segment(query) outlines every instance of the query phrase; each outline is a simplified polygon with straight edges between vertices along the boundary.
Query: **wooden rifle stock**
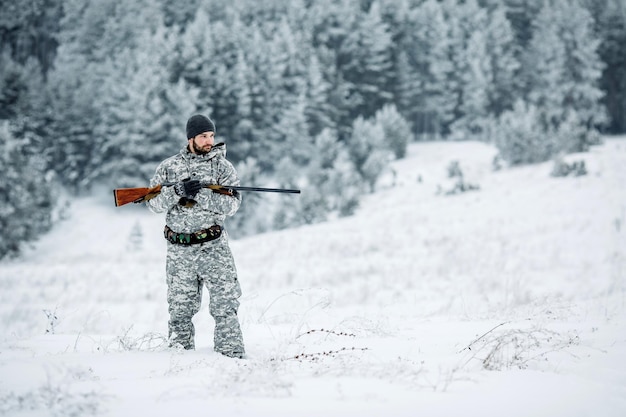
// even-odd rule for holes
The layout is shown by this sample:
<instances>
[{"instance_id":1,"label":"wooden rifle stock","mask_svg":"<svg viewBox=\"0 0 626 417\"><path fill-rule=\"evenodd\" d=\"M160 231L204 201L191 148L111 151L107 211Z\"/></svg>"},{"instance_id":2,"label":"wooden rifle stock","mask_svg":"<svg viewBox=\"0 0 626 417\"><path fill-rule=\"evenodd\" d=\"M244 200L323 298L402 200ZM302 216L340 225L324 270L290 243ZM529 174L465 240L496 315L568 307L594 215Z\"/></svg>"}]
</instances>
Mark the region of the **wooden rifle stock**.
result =
<instances>
[{"instance_id":1,"label":"wooden rifle stock","mask_svg":"<svg viewBox=\"0 0 626 417\"><path fill-rule=\"evenodd\" d=\"M170 186L176 183L163 183L151 188L146 187L113 189L115 205L117 207L130 203L141 203L149 200L155 197L160 193L163 186ZM208 188L216 192L223 194L232 195L232 190L241 191L266 192L291 193L299 193L302 191L295 189L265 188L259 187L231 186L227 186L212 184L204 184L203 187Z\"/></svg>"},{"instance_id":2,"label":"wooden rifle stock","mask_svg":"<svg viewBox=\"0 0 626 417\"><path fill-rule=\"evenodd\" d=\"M114 189L113 192L114 192L115 206L118 207L130 203L140 203L151 199L157 196L161 191L162 186L163 185L159 184L154 187L150 188L145 187L133 188Z\"/></svg>"}]
</instances>

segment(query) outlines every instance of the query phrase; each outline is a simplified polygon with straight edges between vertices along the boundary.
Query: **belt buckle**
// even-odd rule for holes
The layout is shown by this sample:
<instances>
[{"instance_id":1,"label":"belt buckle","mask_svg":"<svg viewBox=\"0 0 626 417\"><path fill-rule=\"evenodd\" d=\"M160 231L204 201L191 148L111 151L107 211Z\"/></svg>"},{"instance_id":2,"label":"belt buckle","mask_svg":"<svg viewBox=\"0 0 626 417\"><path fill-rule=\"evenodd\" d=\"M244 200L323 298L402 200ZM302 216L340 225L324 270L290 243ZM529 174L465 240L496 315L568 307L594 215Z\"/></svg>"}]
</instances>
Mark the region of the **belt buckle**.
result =
<instances>
[{"instance_id":1,"label":"belt buckle","mask_svg":"<svg viewBox=\"0 0 626 417\"><path fill-rule=\"evenodd\" d=\"M217 225L215 225L208 228L207 231L211 238L214 239L218 237L220 232L220 227Z\"/></svg>"}]
</instances>

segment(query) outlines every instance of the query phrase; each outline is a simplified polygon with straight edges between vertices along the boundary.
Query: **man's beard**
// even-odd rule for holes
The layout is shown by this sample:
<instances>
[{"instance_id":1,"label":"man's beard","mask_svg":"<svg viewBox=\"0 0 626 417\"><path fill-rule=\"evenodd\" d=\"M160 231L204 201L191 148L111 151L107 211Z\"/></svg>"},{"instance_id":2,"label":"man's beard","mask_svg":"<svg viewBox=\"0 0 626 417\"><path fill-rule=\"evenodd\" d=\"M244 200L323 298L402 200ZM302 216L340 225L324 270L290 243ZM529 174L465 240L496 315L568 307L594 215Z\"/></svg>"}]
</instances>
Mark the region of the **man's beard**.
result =
<instances>
[{"instance_id":1,"label":"man's beard","mask_svg":"<svg viewBox=\"0 0 626 417\"><path fill-rule=\"evenodd\" d=\"M208 145L204 147L206 148L202 148L198 146L195 139L193 141L193 146L196 153L200 155L204 155L208 153L212 149L212 145Z\"/></svg>"}]
</instances>

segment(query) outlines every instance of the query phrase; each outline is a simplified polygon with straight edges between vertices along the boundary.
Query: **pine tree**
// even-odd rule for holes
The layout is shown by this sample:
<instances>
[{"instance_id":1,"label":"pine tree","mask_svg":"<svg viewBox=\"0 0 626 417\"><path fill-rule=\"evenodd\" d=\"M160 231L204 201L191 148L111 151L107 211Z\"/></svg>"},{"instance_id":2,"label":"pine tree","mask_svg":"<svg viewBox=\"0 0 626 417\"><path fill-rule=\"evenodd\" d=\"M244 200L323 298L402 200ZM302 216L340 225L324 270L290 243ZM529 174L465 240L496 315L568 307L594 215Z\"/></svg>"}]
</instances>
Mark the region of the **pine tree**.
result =
<instances>
[{"instance_id":1,"label":"pine tree","mask_svg":"<svg viewBox=\"0 0 626 417\"><path fill-rule=\"evenodd\" d=\"M393 65L391 52L392 47L390 30L382 20L378 1L374 0L368 12L355 22L355 26L346 38L340 49L341 70L345 80L351 83L353 87L351 94L356 105L349 114L352 119L358 116L366 118L372 117L376 111L393 99L393 90L391 86L392 75L390 74Z\"/></svg>"},{"instance_id":2,"label":"pine tree","mask_svg":"<svg viewBox=\"0 0 626 417\"><path fill-rule=\"evenodd\" d=\"M359 199L363 191L363 183L355 170L350 160L348 148L344 142L340 142L337 133L331 129L325 129L314 138L316 152L310 165L310 171L308 175L312 189L317 197L317 206L325 210L324 214L316 214L315 218L320 219L328 218L333 212L341 216L352 215L358 206ZM315 212L319 213L319 209L315 208Z\"/></svg>"},{"instance_id":3,"label":"pine tree","mask_svg":"<svg viewBox=\"0 0 626 417\"><path fill-rule=\"evenodd\" d=\"M141 252L143 248L144 234L140 223L137 220L133 225L129 232L127 239L127 245L126 249L131 252Z\"/></svg>"},{"instance_id":4,"label":"pine tree","mask_svg":"<svg viewBox=\"0 0 626 417\"><path fill-rule=\"evenodd\" d=\"M30 112L36 96L41 91L42 79L41 71L37 62L33 59L28 60L23 64L18 63L13 59L8 51L5 51L0 54L0 120L9 120L15 119L19 116Z\"/></svg>"},{"instance_id":5,"label":"pine tree","mask_svg":"<svg viewBox=\"0 0 626 417\"><path fill-rule=\"evenodd\" d=\"M498 3L489 13L486 32L486 47L490 62L492 78L488 92L488 113L497 117L505 111L512 109L514 102L520 95L519 86L517 80L517 75L521 66L518 58L520 48L515 39L515 34L510 22L507 17L505 7Z\"/></svg>"},{"instance_id":6,"label":"pine tree","mask_svg":"<svg viewBox=\"0 0 626 417\"><path fill-rule=\"evenodd\" d=\"M538 1L536 0L504 0L504 6L506 9L506 15L507 19L510 23L514 33L515 43L519 48L517 51L517 58L520 59L520 53L527 48L533 35L533 29L532 22L535 20L541 9L545 0Z\"/></svg>"},{"instance_id":7,"label":"pine tree","mask_svg":"<svg viewBox=\"0 0 626 417\"><path fill-rule=\"evenodd\" d=\"M453 65L451 59L449 31L444 15L442 6L437 0L427 0L408 15L405 40L398 58L398 83L401 92L399 106L399 110L411 124L416 135L436 138L448 133L449 125L454 119L454 108L456 104L455 81L452 76Z\"/></svg>"},{"instance_id":8,"label":"pine tree","mask_svg":"<svg viewBox=\"0 0 626 417\"><path fill-rule=\"evenodd\" d=\"M470 35L463 55L463 59L458 61L462 68L457 69L461 82L460 95L461 99L457 106L458 118L453 125L454 135L460 138L473 137L481 137L484 133L486 126L489 122L489 93L493 77L491 63L486 48L486 36L484 32L476 31Z\"/></svg>"},{"instance_id":9,"label":"pine tree","mask_svg":"<svg viewBox=\"0 0 626 417\"><path fill-rule=\"evenodd\" d=\"M488 17L486 9L481 8L475 0L469 0L462 2L455 0L450 0L443 3L444 12L450 29L450 47L449 51L454 69L448 78L455 93L456 99L454 114L455 120L452 127L455 138L462 139L472 135L482 135L489 120L489 89L491 88L493 76L490 57L487 48L487 27Z\"/></svg>"},{"instance_id":10,"label":"pine tree","mask_svg":"<svg viewBox=\"0 0 626 417\"><path fill-rule=\"evenodd\" d=\"M598 49L598 53L605 65L600 84L601 88L605 95L602 101L606 108L610 119L607 125L607 133L626 133L626 54L624 54L624 45L626 45L626 4L620 0L587 0L585 2L594 17L596 30L602 41Z\"/></svg>"},{"instance_id":11,"label":"pine tree","mask_svg":"<svg viewBox=\"0 0 626 417\"><path fill-rule=\"evenodd\" d=\"M387 104L375 114L375 124L382 126L384 134L382 140L393 153L396 159L400 159L405 157L408 143L412 142L412 134L409 123L402 117L393 104Z\"/></svg>"},{"instance_id":12,"label":"pine tree","mask_svg":"<svg viewBox=\"0 0 626 417\"><path fill-rule=\"evenodd\" d=\"M277 147L282 138L276 129L276 125L281 119L283 114L289 106L293 104L292 98L285 100L288 96L285 91L281 91L279 87L283 83L282 76L286 68L287 61L285 51L280 49L280 43L273 37L265 37L259 26L252 29L250 42L246 46L246 54L251 71L248 74L248 81L251 87L250 92L250 100L251 106L250 118L253 129L251 136L252 145L251 156L255 157L263 170L272 171L277 157L280 159L282 150ZM257 146L263 142L264 147Z\"/></svg>"},{"instance_id":13,"label":"pine tree","mask_svg":"<svg viewBox=\"0 0 626 417\"><path fill-rule=\"evenodd\" d=\"M489 133L491 123L504 111L512 109L514 100L519 93L516 84L516 74L520 66L516 56L516 49L513 32L502 7L495 4L490 10L479 8L475 1L469 1L458 8L458 16L451 16L452 20L459 19L462 29L454 44L458 51L455 58L457 76L460 81L459 98L457 109L457 119L454 123L455 134L461 138L471 136L481 140L490 140ZM458 48L464 44L465 48Z\"/></svg>"},{"instance_id":14,"label":"pine tree","mask_svg":"<svg viewBox=\"0 0 626 417\"><path fill-rule=\"evenodd\" d=\"M599 41L593 32L593 21L591 15L575 1L559 2L547 1L535 22L535 29L525 61L525 72L529 90L528 99L542 114L541 119L546 130L555 129L572 114L576 115L580 124L586 128L586 134L571 139L569 143L563 145L566 152L583 151L598 141L596 127L605 122L605 113L600 103L602 93L598 86L603 67L597 52Z\"/></svg>"},{"instance_id":15,"label":"pine tree","mask_svg":"<svg viewBox=\"0 0 626 417\"><path fill-rule=\"evenodd\" d=\"M204 79L200 84L200 92L198 107L198 111L210 110L211 115L218 127L217 138L228 143L231 138L241 142L244 138L235 135L235 131L253 117L251 93L251 73L254 69L250 65L241 37L248 32L244 28L239 16L235 14L227 20L216 21L210 20L211 32L205 42L213 42L212 51L219 59L209 56L204 57L203 69L208 71L203 75ZM228 154L236 162L245 158L249 155L238 148ZM254 131L249 132L254 135Z\"/></svg>"},{"instance_id":16,"label":"pine tree","mask_svg":"<svg viewBox=\"0 0 626 417\"><path fill-rule=\"evenodd\" d=\"M236 106L232 113L238 118L234 123L230 137L238 143L234 149L229 147L229 155L236 161L244 161L248 159L253 152L254 144L254 125L252 119L252 108L251 87L249 79L249 66L243 53L240 49L237 56L237 61L231 73L233 79L231 95Z\"/></svg>"},{"instance_id":17,"label":"pine tree","mask_svg":"<svg viewBox=\"0 0 626 417\"><path fill-rule=\"evenodd\" d=\"M210 113L210 116L218 122L213 112L219 97L220 91L217 83L221 81L218 77L225 73L224 64L225 56L220 59L215 58L221 56L218 49L220 42L215 35L216 30L225 29L222 23L210 21L208 13L202 8L197 11L193 21L188 24L184 33L181 38L180 53L178 58L181 66L176 72L176 79L181 79L198 90L198 100L192 104L197 111Z\"/></svg>"},{"instance_id":18,"label":"pine tree","mask_svg":"<svg viewBox=\"0 0 626 417\"><path fill-rule=\"evenodd\" d=\"M353 124L352 134L347 144L348 148L349 156L356 170L364 182L368 187L370 192L374 192L376 183L379 177L387 167L392 156L392 152L384 147L379 146L380 140L384 135L383 127L373 121L358 117Z\"/></svg>"},{"instance_id":19,"label":"pine tree","mask_svg":"<svg viewBox=\"0 0 626 417\"><path fill-rule=\"evenodd\" d=\"M526 88L529 102L543 111L543 124L545 129L558 125L562 114L562 107L565 94L563 81L565 77L565 47L556 27L552 22L553 16L547 16L537 22L538 28L530 43L525 62L525 69L527 84Z\"/></svg>"},{"instance_id":20,"label":"pine tree","mask_svg":"<svg viewBox=\"0 0 626 417\"><path fill-rule=\"evenodd\" d=\"M276 28L276 32L273 36L276 54L274 65L283 70L275 94L280 101L281 108L278 122L275 128L276 133L275 148L270 147L270 151L275 155L287 155L294 165L304 167L309 163L312 150L312 141L309 133L312 129L308 124L308 110L313 103L308 102L309 86L307 62L311 60L310 56L315 54L304 40L303 34L291 28L286 19L282 19Z\"/></svg>"},{"instance_id":21,"label":"pine tree","mask_svg":"<svg viewBox=\"0 0 626 417\"><path fill-rule=\"evenodd\" d=\"M323 76L323 72L320 66L320 62L314 52L309 59L307 78L306 95L306 104L305 113L310 136L314 135L322 131L327 128L334 128L334 124L330 116L331 110L329 104L330 86Z\"/></svg>"},{"instance_id":22,"label":"pine tree","mask_svg":"<svg viewBox=\"0 0 626 417\"><path fill-rule=\"evenodd\" d=\"M392 102L399 107L399 99L402 91L400 88L400 73L401 69L397 66L401 63L400 55L406 52L403 49L404 42L407 32L407 26L406 22L410 8L408 0L378 0L381 18L388 28L391 39L391 48L390 52L391 68L389 72L389 92L393 95Z\"/></svg>"},{"instance_id":23,"label":"pine tree","mask_svg":"<svg viewBox=\"0 0 626 417\"><path fill-rule=\"evenodd\" d=\"M51 168L57 173L64 184L77 190L86 188L89 182L88 178L92 165L97 164L98 157L95 151L93 130L100 122L101 116L94 104L93 97L97 97L98 89L100 85L98 65L87 63L83 56L75 55L62 45L59 51L54 70L50 73L46 87L45 94L50 98L47 119L45 127L46 137L50 138Z\"/></svg>"},{"instance_id":24,"label":"pine tree","mask_svg":"<svg viewBox=\"0 0 626 417\"><path fill-rule=\"evenodd\" d=\"M41 147L36 145L42 140L31 135L17 138L16 132L24 132L24 122L15 122L1 121L0 126L0 170L3 174L3 180L0 186L0 229L2 233L0 237L0 258L17 255L26 243L36 240L50 229L52 225L52 214L55 204L55 189L52 176L48 174L44 157L39 151Z\"/></svg>"},{"instance_id":25,"label":"pine tree","mask_svg":"<svg viewBox=\"0 0 626 417\"><path fill-rule=\"evenodd\" d=\"M270 152L276 156L286 158L296 169L306 167L309 163L314 150L311 138L308 133L307 121L305 112L306 106L306 98L304 94L301 94L296 102L290 107L285 110L275 128L278 139L273 145L277 148L269 147ZM297 180L298 176L293 173L289 176L281 175L279 170L279 177L290 178L291 182Z\"/></svg>"},{"instance_id":26,"label":"pine tree","mask_svg":"<svg viewBox=\"0 0 626 417\"><path fill-rule=\"evenodd\" d=\"M359 17L359 6L354 0L343 0L338 2L333 0L318 0L312 4L309 13L310 18L313 22L312 27L311 41L317 53L324 80L329 84L328 104L329 108L329 116L339 135L339 140L346 140L350 135L355 110L359 104L359 97L355 93L354 83L349 81L344 73L343 69L350 58L344 55L345 49L343 45L350 34L357 25L357 21Z\"/></svg>"}]
</instances>

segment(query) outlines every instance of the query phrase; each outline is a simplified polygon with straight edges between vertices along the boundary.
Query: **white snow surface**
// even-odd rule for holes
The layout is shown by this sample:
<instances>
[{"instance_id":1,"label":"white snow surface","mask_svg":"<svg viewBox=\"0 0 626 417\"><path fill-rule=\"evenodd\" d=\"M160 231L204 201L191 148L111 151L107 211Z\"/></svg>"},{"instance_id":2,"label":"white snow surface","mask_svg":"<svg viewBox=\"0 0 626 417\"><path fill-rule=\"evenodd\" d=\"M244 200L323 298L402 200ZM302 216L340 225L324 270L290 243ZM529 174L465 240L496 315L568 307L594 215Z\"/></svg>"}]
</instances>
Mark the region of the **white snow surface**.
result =
<instances>
[{"instance_id":1,"label":"white snow surface","mask_svg":"<svg viewBox=\"0 0 626 417\"><path fill-rule=\"evenodd\" d=\"M376 192L366 197L356 215L319 224L231 240L243 291L239 314L248 354L247 359L229 359L214 352L206 289L201 312L195 317L197 350L180 351L166 347L167 319L163 217L136 205L114 208L110 189L71 203L69 217L25 252L21 259L0 263L0 415L13 416L402 416L626 416L626 137L613 137L586 153L566 156L568 161L585 160L588 176L551 178L552 163L492 171L493 147L477 142L412 143L405 159L393 162L393 172L382 178ZM440 193L452 187L446 168L453 159L459 161L467 182L479 185L481 190L449 196Z\"/></svg>"}]
</instances>

